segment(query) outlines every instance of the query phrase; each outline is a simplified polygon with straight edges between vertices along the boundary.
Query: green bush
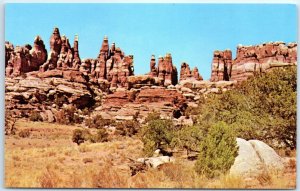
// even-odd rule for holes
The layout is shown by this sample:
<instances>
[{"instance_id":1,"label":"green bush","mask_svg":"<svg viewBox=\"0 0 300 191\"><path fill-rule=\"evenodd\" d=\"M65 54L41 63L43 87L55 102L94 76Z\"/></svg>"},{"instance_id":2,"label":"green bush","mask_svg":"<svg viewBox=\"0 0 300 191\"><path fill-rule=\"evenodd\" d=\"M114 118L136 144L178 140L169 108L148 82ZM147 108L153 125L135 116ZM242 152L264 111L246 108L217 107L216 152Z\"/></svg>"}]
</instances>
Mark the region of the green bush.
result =
<instances>
[{"instance_id":1,"label":"green bush","mask_svg":"<svg viewBox=\"0 0 300 191\"><path fill-rule=\"evenodd\" d=\"M147 123L154 120L160 119L160 113L156 111L152 111L154 112L150 112L145 119L145 123Z\"/></svg>"},{"instance_id":2,"label":"green bush","mask_svg":"<svg viewBox=\"0 0 300 191\"><path fill-rule=\"evenodd\" d=\"M214 125L210 128L206 137L201 142L200 140L199 153L198 158L195 164L195 168L196 172L209 178L212 178L218 176L227 172L233 164L236 157L238 153L238 149L236 141L236 137L233 129L229 127L225 122L219 122Z\"/></svg>"},{"instance_id":3,"label":"green bush","mask_svg":"<svg viewBox=\"0 0 300 191\"><path fill-rule=\"evenodd\" d=\"M151 156L156 149L160 149L162 150L166 149L166 147L170 146L170 144L174 135L174 126L172 121L171 120L161 119L154 119L156 120L149 121L148 124L143 127L141 131L142 140L144 144L144 151L145 155L150 156Z\"/></svg>"},{"instance_id":4,"label":"green bush","mask_svg":"<svg viewBox=\"0 0 300 191\"><path fill-rule=\"evenodd\" d=\"M185 126L179 130L174 132L174 135L171 142L172 147L176 147L178 148L185 149L187 153L187 157L188 156L190 151L198 151L200 142L203 138L203 130L198 126Z\"/></svg>"}]
</instances>

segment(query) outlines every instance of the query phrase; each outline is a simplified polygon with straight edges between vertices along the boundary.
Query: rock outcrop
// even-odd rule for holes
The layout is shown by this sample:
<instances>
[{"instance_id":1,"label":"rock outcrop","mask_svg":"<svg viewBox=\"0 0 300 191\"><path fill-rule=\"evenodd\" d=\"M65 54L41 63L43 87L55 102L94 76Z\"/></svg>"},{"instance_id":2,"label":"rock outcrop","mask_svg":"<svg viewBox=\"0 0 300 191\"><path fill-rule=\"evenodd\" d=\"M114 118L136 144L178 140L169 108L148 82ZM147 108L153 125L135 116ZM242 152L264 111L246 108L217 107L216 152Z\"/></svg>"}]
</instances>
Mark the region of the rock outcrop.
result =
<instances>
[{"instance_id":1,"label":"rock outcrop","mask_svg":"<svg viewBox=\"0 0 300 191\"><path fill-rule=\"evenodd\" d=\"M292 43L286 44L282 42L272 42L254 46L245 46L239 45L237 48L236 58L232 60L231 50L219 51L215 51L213 60L212 65L211 81L234 80L241 82L256 74L263 73L267 72L273 68L280 67L294 66L297 65L297 43Z\"/></svg>"},{"instance_id":2,"label":"rock outcrop","mask_svg":"<svg viewBox=\"0 0 300 191\"><path fill-rule=\"evenodd\" d=\"M5 83L6 92L5 97L6 108L14 113L18 117L29 117L32 111L38 111L42 113L47 113L48 117L50 112L54 114L60 110L63 105L73 105L77 108L81 109L92 105L94 101L92 94L87 86L81 83L75 82L71 82L62 78L58 78L54 76L50 78L42 78L30 76L25 79L20 77L12 78L6 78Z\"/></svg>"},{"instance_id":3,"label":"rock outcrop","mask_svg":"<svg viewBox=\"0 0 300 191\"><path fill-rule=\"evenodd\" d=\"M237 138L237 144L239 148L238 155L235 160L235 161L230 170L230 174L236 175L247 178L252 177L257 177L265 173L271 173L277 171L282 171L284 167L283 161L281 157L269 146L262 141L254 140L247 141L241 138Z\"/></svg>"}]
</instances>

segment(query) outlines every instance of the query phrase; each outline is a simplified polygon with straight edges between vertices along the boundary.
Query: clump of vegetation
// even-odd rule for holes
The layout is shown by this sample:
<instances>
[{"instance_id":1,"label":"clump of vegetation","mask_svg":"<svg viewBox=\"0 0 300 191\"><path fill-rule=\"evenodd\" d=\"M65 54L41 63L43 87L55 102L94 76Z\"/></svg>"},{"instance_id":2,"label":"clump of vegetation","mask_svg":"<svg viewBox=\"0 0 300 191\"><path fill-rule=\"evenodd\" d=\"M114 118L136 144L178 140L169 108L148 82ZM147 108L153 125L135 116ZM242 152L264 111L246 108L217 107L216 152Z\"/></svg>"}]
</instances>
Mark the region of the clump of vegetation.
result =
<instances>
[{"instance_id":1,"label":"clump of vegetation","mask_svg":"<svg viewBox=\"0 0 300 191\"><path fill-rule=\"evenodd\" d=\"M100 142L104 142L108 141L109 134L107 133L105 129L101 128L103 129L98 129L96 134L92 134L89 130L90 129L76 129L73 131L72 140L72 141L78 145L85 142L85 141L89 141L93 143Z\"/></svg>"},{"instance_id":2,"label":"clump of vegetation","mask_svg":"<svg viewBox=\"0 0 300 191\"><path fill-rule=\"evenodd\" d=\"M19 131L19 134L18 132L19 137L24 138L26 138L30 136L30 130L29 129L26 129Z\"/></svg>"},{"instance_id":3,"label":"clump of vegetation","mask_svg":"<svg viewBox=\"0 0 300 191\"><path fill-rule=\"evenodd\" d=\"M85 142L85 141L89 140L91 135L88 129L83 129L85 130L80 129L76 129L73 131L72 140L72 141L76 143L77 145L81 145L80 144Z\"/></svg>"},{"instance_id":4,"label":"clump of vegetation","mask_svg":"<svg viewBox=\"0 0 300 191\"><path fill-rule=\"evenodd\" d=\"M111 125L115 123L113 120L109 119L104 119L101 115L98 115L94 116L85 120L85 124L90 128L94 128L98 129L103 128L106 126L107 126Z\"/></svg>"},{"instance_id":5,"label":"clump of vegetation","mask_svg":"<svg viewBox=\"0 0 300 191\"><path fill-rule=\"evenodd\" d=\"M165 150L170 144L172 140L174 133L174 128L175 128L172 121L167 119L155 119L147 122L149 123L141 129L141 134L142 140L144 144L144 151L145 155L150 156L151 156L156 149L158 149Z\"/></svg>"},{"instance_id":6,"label":"clump of vegetation","mask_svg":"<svg viewBox=\"0 0 300 191\"><path fill-rule=\"evenodd\" d=\"M147 123L151 121L157 120L161 118L160 115L160 113L156 111L152 111L154 112L149 113L145 119L145 123Z\"/></svg>"},{"instance_id":7,"label":"clump of vegetation","mask_svg":"<svg viewBox=\"0 0 300 191\"><path fill-rule=\"evenodd\" d=\"M218 176L227 172L233 164L236 157L238 153L238 149L236 141L236 137L232 128L227 125L223 122L219 122L214 125L209 129L208 133L204 139L200 141L198 158L196 162L195 167L196 172L207 177L212 178Z\"/></svg>"},{"instance_id":8,"label":"clump of vegetation","mask_svg":"<svg viewBox=\"0 0 300 191\"><path fill-rule=\"evenodd\" d=\"M221 94L210 94L200 105L198 109L199 113L197 121L198 125L207 130L217 121L223 121L226 123L237 132L237 136L248 140L251 139L258 139L263 141L275 148L285 148L296 149L296 94L297 84L296 86L297 76L296 67L289 67L285 69L276 69L266 74L258 75L243 82L240 86L233 90L228 91Z\"/></svg>"},{"instance_id":9,"label":"clump of vegetation","mask_svg":"<svg viewBox=\"0 0 300 191\"><path fill-rule=\"evenodd\" d=\"M32 121L43 121L43 119L39 112L35 111L32 111L29 117L29 120Z\"/></svg>"},{"instance_id":10,"label":"clump of vegetation","mask_svg":"<svg viewBox=\"0 0 300 191\"><path fill-rule=\"evenodd\" d=\"M98 129L96 134L95 135L91 135L90 137L90 141L94 143L99 142L107 142L108 140L109 135L105 129L103 127L102 129Z\"/></svg>"},{"instance_id":11,"label":"clump of vegetation","mask_svg":"<svg viewBox=\"0 0 300 191\"><path fill-rule=\"evenodd\" d=\"M124 121L116 123L116 130L117 134L119 134L123 136L128 136L130 137L136 134L138 131L140 127L139 121L138 123L136 120L127 120L129 121Z\"/></svg>"},{"instance_id":12,"label":"clump of vegetation","mask_svg":"<svg viewBox=\"0 0 300 191\"><path fill-rule=\"evenodd\" d=\"M56 116L56 121L61 124L69 124L82 123L83 121L82 117L79 116L76 112L76 107L72 105L68 105L70 106L65 107L61 110L56 113L55 118Z\"/></svg>"}]
</instances>

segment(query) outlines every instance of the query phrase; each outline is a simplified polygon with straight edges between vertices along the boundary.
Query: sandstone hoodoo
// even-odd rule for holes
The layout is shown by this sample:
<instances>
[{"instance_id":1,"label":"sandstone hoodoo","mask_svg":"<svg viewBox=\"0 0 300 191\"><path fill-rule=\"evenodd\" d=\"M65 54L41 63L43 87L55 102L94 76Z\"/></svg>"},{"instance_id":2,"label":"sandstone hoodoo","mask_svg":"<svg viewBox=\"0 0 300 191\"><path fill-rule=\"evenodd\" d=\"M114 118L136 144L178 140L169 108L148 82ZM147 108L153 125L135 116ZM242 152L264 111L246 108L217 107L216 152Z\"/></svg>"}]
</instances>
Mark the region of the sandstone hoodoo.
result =
<instances>
[{"instance_id":1,"label":"sandstone hoodoo","mask_svg":"<svg viewBox=\"0 0 300 191\"><path fill-rule=\"evenodd\" d=\"M230 50L220 51L216 50L218 51L214 51L213 57L212 68L211 81L221 81L223 80L228 81L231 75L232 59L232 53Z\"/></svg>"},{"instance_id":2,"label":"sandstone hoodoo","mask_svg":"<svg viewBox=\"0 0 300 191\"><path fill-rule=\"evenodd\" d=\"M157 77L161 79L164 86L172 85L176 85L178 82L178 74L177 69L175 65L173 65L171 53L167 53L165 56L165 57L160 56L159 55L157 67L155 57L154 55L151 56L150 67L150 71L149 75L153 77Z\"/></svg>"},{"instance_id":3,"label":"sandstone hoodoo","mask_svg":"<svg viewBox=\"0 0 300 191\"><path fill-rule=\"evenodd\" d=\"M213 57L212 66L211 81L223 81L221 80L230 81L236 80L234 81L240 82L245 80L256 73L263 73L267 72L273 68L280 67L284 67L293 66L297 65L297 43L292 43L286 44L282 42L270 42L259 45L253 46L244 46L240 45L237 47L236 58L232 61L232 55L230 50L220 51L215 51Z\"/></svg>"},{"instance_id":4,"label":"sandstone hoodoo","mask_svg":"<svg viewBox=\"0 0 300 191\"><path fill-rule=\"evenodd\" d=\"M200 81L203 80L202 76L200 75L197 67L195 67L191 72L189 65L185 62L184 61L181 65L180 76L180 81L183 80L189 79L200 80Z\"/></svg>"}]
</instances>

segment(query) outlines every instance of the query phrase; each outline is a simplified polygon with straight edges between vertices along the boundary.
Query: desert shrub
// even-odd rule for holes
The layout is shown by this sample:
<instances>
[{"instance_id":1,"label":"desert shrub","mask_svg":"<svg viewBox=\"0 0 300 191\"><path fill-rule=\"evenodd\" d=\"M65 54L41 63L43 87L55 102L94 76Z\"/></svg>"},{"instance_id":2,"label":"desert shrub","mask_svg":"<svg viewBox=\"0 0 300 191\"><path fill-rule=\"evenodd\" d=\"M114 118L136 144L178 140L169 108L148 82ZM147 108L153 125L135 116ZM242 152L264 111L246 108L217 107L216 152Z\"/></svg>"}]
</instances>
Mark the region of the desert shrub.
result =
<instances>
[{"instance_id":1,"label":"desert shrub","mask_svg":"<svg viewBox=\"0 0 300 191\"><path fill-rule=\"evenodd\" d=\"M145 119L145 123L147 123L154 120L160 119L160 113L156 111L152 111L154 112L150 112Z\"/></svg>"},{"instance_id":2,"label":"desert shrub","mask_svg":"<svg viewBox=\"0 0 300 191\"><path fill-rule=\"evenodd\" d=\"M104 128L100 129L98 129L96 134L92 135L91 136L90 138L91 142L95 143L98 142L104 142L108 141L108 134Z\"/></svg>"},{"instance_id":3,"label":"desert shrub","mask_svg":"<svg viewBox=\"0 0 300 191\"><path fill-rule=\"evenodd\" d=\"M164 150L168 147L170 146L174 132L174 128L175 128L172 121L171 120L161 119L157 119L155 120L149 121L147 125L146 125L141 129L141 133L142 141L144 144L144 151L145 155L150 156L151 156L156 149L159 149Z\"/></svg>"},{"instance_id":4,"label":"desert shrub","mask_svg":"<svg viewBox=\"0 0 300 191\"><path fill-rule=\"evenodd\" d=\"M115 123L113 120L109 119L104 119L101 115L98 115L94 116L85 120L85 125L89 127L90 128L94 128L98 129L103 128L106 126L111 125Z\"/></svg>"},{"instance_id":5,"label":"desert shrub","mask_svg":"<svg viewBox=\"0 0 300 191\"><path fill-rule=\"evenodd\" d=\"M275 148L281 148L279 147L294 149L296 148L296 67L289 67L285 69L275 69L272 71L261 75L255 76L245 81L235 89L217 95L213 94L208 95L204 101L199 104L198 110L201 111L198 116L196 123L207 131L216 121L224 121L235 130L238 136L245 139L258 139L263 141Z\"/></svg>"},{"instance_id":6,"label":"desert shrub","mask_svg":"<svg viewBox=\"0 0 300 191\"><path fill-rule=\"evenodd\" d=\"M18 136L22 138L26 138L30 136L30 130L29 129L26 129L19 131Z\"/></svg>"},{"instance_id":7,"label":"desert shrub","mask_svg":"<svg viewBox=\"0 0 300 191\"><path fill-rule=\"evenodd\" d=\"M43 121L43 119L39 112L35 111L32 111L29 117L29 120L32 121Z\"/></svg>"},{"instance_id":8,"label":"desert shrub","mask_svg":"<svg viewBox=\"0 0 300 191\"><path fill-rule=\"evenodd\" d=\"M79 145L84 142L90 139L91 134L90 133L88 129L83 129L85 130L80 129L76 129L73 131L72 140L72 141L78 145Z\"/></svg>"},{"instance_id":9,"label":"desert shrub","mask_svg":"<svg viewBox=\"0 0 300 191\"><path fill-rule=\"evenodd\" d=\"M5 113L5 135L14 135L16 134L16 130L15 123L16 125L16 120L13 116L13 112L9 110L6 110Z\"/></svg>"},{"instance_id":10,"label":"desert shrub","mask_svg":"<svg viewBox=\"0 0 300 191\"><path fill-rule=\"evenodd\" d=\"M61 124L67 124L82 123L83 121L82 117L79 116L76 112L77 110L75 106L71 105L70 105L57 112L55 116L56 117L56 121Z\"/></svg>"},{"instance_id":11,"label":"desert shrub","mask_svg":"<svg viewBox=\"0 0 300 191\"><path fill-rule=\"evenodd\" d=\"M138 123L136 120L127 120L129 121L124 121L116 123L116 132L121 135L124 136L130 136L130 137L136 134L138 131L140 127L139 121Z\"/></svg>"},{"instance_id":12,"label":"desert shrub","mask_svg":"<svg viewBox=\"0 0 300 191\"><path fill-rule=\"evenodd\" d=\"M198 158L195 164L195 169L198 174L204 175L210 178L226 173L230 168L233 164L236 157L238 153L238 149L236 141L236 137L232 128L231 128L223 122L219 122L214 125L209 129L208 133L204 139L200 142L199 149L199 153Z\"/></svg>"}]
</instances>

